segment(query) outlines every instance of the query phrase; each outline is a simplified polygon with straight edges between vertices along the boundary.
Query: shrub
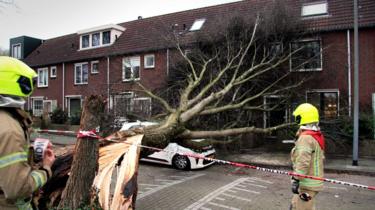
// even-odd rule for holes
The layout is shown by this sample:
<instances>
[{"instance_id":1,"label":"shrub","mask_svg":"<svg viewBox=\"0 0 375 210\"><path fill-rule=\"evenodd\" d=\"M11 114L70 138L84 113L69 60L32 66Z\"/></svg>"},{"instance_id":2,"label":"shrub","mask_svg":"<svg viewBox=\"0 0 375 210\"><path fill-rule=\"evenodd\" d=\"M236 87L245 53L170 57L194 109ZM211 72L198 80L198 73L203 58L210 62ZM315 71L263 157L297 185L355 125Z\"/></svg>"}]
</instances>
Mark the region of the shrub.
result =
<instances>
[{"instance_id":1,"label":"shrub","mask_svg":"<svg viewBox=\"0 0 375 210\"><path fill-rule=\"evenodd\" d=\"M55 109L52 113L51 118L52 123L58 124L62 124L66 123L68 119L68 115L67 112L64 111L60 108Z\"/></svg>"}]
</instances>

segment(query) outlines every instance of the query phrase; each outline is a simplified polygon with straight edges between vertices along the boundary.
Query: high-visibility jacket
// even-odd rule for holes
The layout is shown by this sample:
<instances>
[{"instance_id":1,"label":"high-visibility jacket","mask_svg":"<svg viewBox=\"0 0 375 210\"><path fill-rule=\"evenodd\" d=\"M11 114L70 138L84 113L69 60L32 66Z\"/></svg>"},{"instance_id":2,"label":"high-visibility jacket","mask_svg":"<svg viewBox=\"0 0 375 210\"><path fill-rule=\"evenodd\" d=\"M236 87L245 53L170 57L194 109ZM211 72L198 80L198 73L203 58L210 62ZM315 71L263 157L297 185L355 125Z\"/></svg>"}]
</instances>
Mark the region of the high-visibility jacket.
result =
<instances>
[{"instance_id":1,"label":"high-visibility jacket","mask_svg":"<svg viewBox=\"0 0 375 210\"><path fill-rule=\"evenodd\" d=\"M12 108L0 108L0 210L28 209L26 210L32 209L31 204L31 199L32 193L36 191L46 183L47 179L51 174L51 168L44 168L41 170L34 170L28 161L29 141L29 137L28 130L31 124L30 118L26 112L20 109Z\"/></svg>"},{"instance_id":2,"label":"high-visibility jacket","mask_svg":"<svg viewBox=\"0 0 375 210\"><path fill-rule=\"evenodd\" d=\"M319 130L315 135L307 132L303 132L299 135L298 139L295 143L295 147L291 150L291 158L293 165L293 170L295 173L319 177L324 177L324 144L321 143L325 141ZM300 181L300 189L303 189L315 191L321 191L323 188L323 181L315 180L306 178L294 177Z\"/></svg>"}]
</instances>

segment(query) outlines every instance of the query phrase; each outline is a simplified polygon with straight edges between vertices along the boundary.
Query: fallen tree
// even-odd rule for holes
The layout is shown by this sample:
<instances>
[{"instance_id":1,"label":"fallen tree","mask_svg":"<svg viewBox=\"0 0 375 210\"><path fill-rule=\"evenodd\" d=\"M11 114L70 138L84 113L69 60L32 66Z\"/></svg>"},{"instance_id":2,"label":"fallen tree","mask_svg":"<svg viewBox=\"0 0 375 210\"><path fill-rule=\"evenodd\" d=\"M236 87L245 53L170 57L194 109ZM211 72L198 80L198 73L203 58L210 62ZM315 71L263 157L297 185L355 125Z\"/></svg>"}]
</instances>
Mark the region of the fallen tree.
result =
<instances>
[{"instance_id":1,"label":"fallen tree","mask_svg":"<svg viewBox=\"0 0 375 210\"><path fill-rule=\"evenodd\" d=\"M123 144L134 136L142 135L142 145L164 148L171 139L211 138L233 136L248 133L269 133L278 129L289 127L293 123L284 123L264 128L258 125L247 116L271 110L276 107L266 107L263 103L263 97L277 94L290 96L292 90L303 83L305 79L287 80L291 73L288 63L292 56L302 49L287 49L275 52L272 47L275 43L280 42L287 46L292 37L281 36L297 30L291 23L292 15L288 15L288 10L269 20L260 16L244 21L237 19L218 35L195 46L191 46L193 53L188 55L179 34L175 34L176 50L184 62L183 76L177 80L176 89L172 91L174 102L145 88L143 84L137 83L142 91L163 107L160 123L137 131L121 132L111 135L110 139L117 139L114 147L108 140L103 145L102 157L110 158L101 163L107 166L98 166L99 142L95 137L79 137L74 151L58 158L53 167L54 175L43 189L44 194L40 197L39 202L40 209L54 207L76 209L83 206L94 205L97 196L102 207L106 209L133 208L135 204L136 194L136 175L138 164L139 150L133 152L130 156L125 155L131 148ZM90 131L101 125L101 116L104 112L104 100L97 96L91 96L85 100L80 129L84 131ZM115 187L114 203L110 201L110 181L115 167L120 167L123 172L118 174L119 178ZM227 119L229 124L222 123L220 127L202 126L202 121L211 123L214 119ZM105 146L119 148L116 154L109 155ZM96 172L100 174L95 180L95 186L103 191L94 191L92 186ZM279 31L271 31L273 20ZM200 130L193 124L212 129ZM283 7L278 6L278 12ZM268 26L262 28L261 24ZM304 65L306 61L299 65Z\"/></svg>"}]
</instances>

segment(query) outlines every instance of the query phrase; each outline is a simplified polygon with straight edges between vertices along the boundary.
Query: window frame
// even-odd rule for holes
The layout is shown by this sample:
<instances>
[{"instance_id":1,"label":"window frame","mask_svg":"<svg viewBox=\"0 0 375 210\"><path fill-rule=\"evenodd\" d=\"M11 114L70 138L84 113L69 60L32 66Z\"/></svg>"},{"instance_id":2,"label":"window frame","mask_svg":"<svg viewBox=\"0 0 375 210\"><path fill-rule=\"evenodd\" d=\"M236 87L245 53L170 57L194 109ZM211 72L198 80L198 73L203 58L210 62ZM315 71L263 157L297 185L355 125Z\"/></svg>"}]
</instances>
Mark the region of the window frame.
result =
<instances>
[{"instance_id":1,"label":"window frame","mask_svg":"<svg viewBox=\"0 0 375 210\"><path fill-rule=\"evenodd\" d=\"M189 30L190 32L197 31L201 30L201 29L203 26L206 20L206 18L198 18L200 19L195 19Z\"/></svg>"},{"instance_id":2,"label":"window frame","mask_svg":"<svg viewBox=\"0 0 375 210\"><path fill-rule=\"evenodd\" d=\"M147 107L148 111L147 113L143 112L144 111L142 108L141 113L141 114L145 114L145 116L151 116L152 110L152 101L151 97L134 97L132 100L132 104L133 104L132 108L132 112L135 113L136 113L135 108L133 107L137 107L136 105L136 101L149 101L149 107ZM142 107L143 109L143 106Z\"/></svg>"},{"instance_id":3,"label":"window frame","mask_svg":"<svg viewBox=\"0 0 375 210\"><path fill-rule=\"evenodd\" d=\"M105 30L107 31L102 31L101 34L101 44L104 46L112 44L111 43L111 30ZM109 42L108 43L104 43L104 34L105 32L109 32Z\"/></svg>"},{"instance_id":4,"label":"window frame","mask_svg":"<svg viewBox=\"0 0 375 210\"><path fill-rule=\"evenodd\" d=\"M144 55L144 68L147 69L155 68L155 54L148 54ZM149 66L148 64L147 66L147 58L151 58L152 57L153 59L153 64Z\"/></svg>"},{"instance_id":5,"label":"window frame","mask_svg":"<svg viewBox=\"0 0 375 210\"><path fill-rule=\"evenodd\" d=\"M50 78L56 78L57 76L57 67L55 66L51 66L50 69ZM55 70L54 73L53 75L53 70Z\"/></svg>"},{"instance_id":6,"label":"window frame","mask_svg":"<svg viewBox=\"0 0 375 210\"><path fill-rule=\"evenodd\" d=\"M336 101L337 105L337 114L335 118L339 117L340 115L339 110L340 112L340 93L339 89L314 89L310 90L307 90L305 93L305 100L310 103L315 104L311 102L311 99L309 102L308 98L308 94L311 93L336 93L337 99ZM320 118L325 119L325 114L322 112L324 111L320 105L319 103L319 109ZM321 100L318 102L321 103L322 98L318 98Z\"/></svg>"},{"instance_id":7,"label":"window frame","mask_svg":"<svg viewBox=\"0 0 375 210\"><path fill-rule=\"evenodd\" d=\"M44 67L42 68L38 68L37 71L38 74L37 79L37 87L39 88L48 87L48 74L49 72L48 67ZM39 74L40 76L41 72L44 72L42 73L47 75L45 77L46 79L46 84L41 84L40 78Z\"/></svg>"},{"instance_id":8,"label":"window frame","mask_svg":"<svg viewBox=\"0 0 375 210\"><path fill-rule=\"evenodd\" d=\"M80 63L75 63L74 66L74 85L84 85L88 84L88 79L89 69L88 69L89 67L88 62L82 62ZM79 66L81 67L81 83L77 83L76 81L78 80L76 80L77 76L76 67ZM87 64L85 65L87 65L87 80L86 82L82 82L84 81L83 78L83 65Z\"/></svg>"},{"instance_id":9,"label":"window frame","mask_svg":"<svg viewBox=\"0 0 375 210\"><path fill-rule=\"evenodd\" d=\"M102 45L101 34L103 33L99 32L95 32L91 34L90 33L91 42L91 46L89 46L93 48L100 47ZM98 41L97 45L94 45L94 35L98 35Z\"/></svg>"},{"instance_id":10,"label":"window frame","mask_svg":"<svg viewBox=\"0 0 375 210\"><path fill-rule=\"evenodd\" d=\"M22 49L21 51L22 47L22 43L15 43L17 44L12 44L12 49L11 47L12 53L12 57L17 59L21 59L22 57L22 51L21 53ZM15 48L16 46L18 50L16 50L18 56L14 56L16 55L15 52Z\"/></svg>"},{"instance_id":11,"label":"window frame","mask_svg":"<svg viewBox=\"0 0 375 210\"><path fill-rule=\"evenodd\" d=\"M84 34L86 35L81 35L80 40L81 38L81 49L87 49L91 47L91 34ZM83 42L84 37L88 37L88 45L85 47L83 46L84 42L84 40Z\"/></svg>"},{"instance_id":12,"label":"window frame","mask_svg":"<svg viewBox=\"0 0 375 210\"><path fill-rule=\"evenodd\" d=\"M301 72L318 71L322 71L323 69L323 59L322 44L322 40L319 38L312 38L308 39L301 39L296 41L292 41L290 44L290 53L291 55L289 59L289 65L290 69L289 70L293 72ZM292 48L292 44L295 43L302 43L313 42L315 41L319 42L319 51L320 67L318 68L311 68L305 69L304 67L300 67L296 69L293 69L293 65L292 60L293 62ZM296 54L298 55L298 51Z\"/></svg>"},{"instance_id":13,"label":"window frame","mask_svg":"<svg viewBox=\"0 0 375 210\"><path fill-rule=\"evenodd\" d=\"M34 116L42 116L44 107L43 108L44 104L44 101L42 96L38 96L36 97L30 97L32 102L32 112ZM40 109L35 109L35 101L41 101L41 109L39 110ZM34 111L36 110L39 112Z\"/></svg>"},{"instance_id":14,"label":"window frame","mask_svg":"<svg viewBox=\"0 0 375 210\"><path fill-rule=\"evenodd\" d=\"M99 72L99 61L97 60L95 61L91 61L91 72L90 70L91 74L98 74ZM94 67L93 69L94 64L97 64L97 71L93 71Z\"/></svg>"},{"instance_id":15,"label":"window frame","mask_svg":"<svg viewBox=\"0 0 375 210\"><path fill-rule=\"evenodd\" d=\"M141 63L140 56L131 56L127 57L123 57L122 62L122 81L124 82L135 81L139 81L141 77ZM132 65L131 66L132 59L134 60L138 60L139 63L138 76L136 79L134 76L134 69ZM128 79L126 79L126 64L125 66L126 59L129 59L131 72L131 77Z\"/></svg>"},{"instance_id":16,"label":"window frame","mask_svg":"<svg viewBox=\"0 0 375 210\"><path fill-rule=\"evenodd\" d=\"M326 1L318 1L316 2L306 3L301 6L301 17L306 18L316 17L327 16L328 14L328 2ZM314 9L315 9L316 10L317 8L316 8L313 9L312 7L318 7L322 5L326 6L325 7L325 11L322 11L318 10L318 12L313 12ZM310 12L307 12L305 11L309 9L310 9ZM318 8L319 10L320 9L322 8Z\"/></svg>"},{"instance_id":17,"label":"window frame","mask_svg":"<svg viewBox=\"0 0 375 210\"><path fill-rule=\"evenodd\" d=\"M279 99L282 101L283 99L287 99L288 98L284 95L266 95L264 96L263 97L263 108L266 109L268 108L267 105L271 104L266 102L269 100L272 99ZM285 113L284 116L284 123L289 123L291 118L290 108L288 106L286 102L285 101L285 105L284 109L283 107L280 108L283 108ZM270 116L269 116L272 111L276 111L274 110L268 110L270 111L264 110L263 113L263 128L267 128L268 124Z\"/></svg>"}]
</instances>

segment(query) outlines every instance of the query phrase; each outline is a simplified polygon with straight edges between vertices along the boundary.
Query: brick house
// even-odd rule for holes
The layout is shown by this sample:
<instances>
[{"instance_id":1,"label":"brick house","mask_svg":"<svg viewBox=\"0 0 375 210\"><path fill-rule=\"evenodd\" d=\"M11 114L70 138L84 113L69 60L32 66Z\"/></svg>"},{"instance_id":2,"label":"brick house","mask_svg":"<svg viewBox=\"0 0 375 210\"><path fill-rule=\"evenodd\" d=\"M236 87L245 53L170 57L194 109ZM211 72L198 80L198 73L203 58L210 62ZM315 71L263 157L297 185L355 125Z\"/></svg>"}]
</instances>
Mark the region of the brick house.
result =
<instances>
[{"instance_id":1,"label":"brick house","mask_svg":"<svg viewBox=\"0 0 375 210\"><path fill-rule=\"evenodd\" d=\"M36 47L32 46L33 50L28 55L19 53L22 47L26 48L25 37L18 37L11 40L10 54L22 59L38 72L38 84L36 90L28 100L28 109L32 110L34 115L39 115L45 110L50 111L59 106L73 116L80 108L84 97L91 94L101 94L109 98L109 108L115 110L117 116L121 116L125 113L132 112L142 113L148 117L152 112L152 100L137 90L134 81L139 81L146 87L153 90L165 87L174 51L171 43L164 39L165 35L173 31L183 33L186 41L193 36L196 31L213 30L217 21L229 14L235 13L240 15L255 12L265 8L274 2L273 0L258 1L254 0L243 1L191 10L147 18L139 18L133 21L91 28L55 38L44 40ZM301 20L305 23L313 35L291 43L292 47L306 47L301 56L309 56L314 55L314 59L293 74L314 75L314 79L305 84L301 89L305 97L299 101L308 101L318 106L323 118L334 118L340 115L350 115L352 110L353 70L354 51L353 42L353 0L285 0L300 16ZM375 0L359 0L359 35L360 49L359 96L361 111L370 111L375 108L371 106L375 97ZM289 119L291 107L284 110L264 113L264 126L276 121L271 118L280 118L284 120ZM263 98L265 105L277 100L278 96L271 96ZM289 62L291 67L297 65L299 61L292 57ZM35 38L34 43L39 40Z\"/></svg>"}]
</instances>

